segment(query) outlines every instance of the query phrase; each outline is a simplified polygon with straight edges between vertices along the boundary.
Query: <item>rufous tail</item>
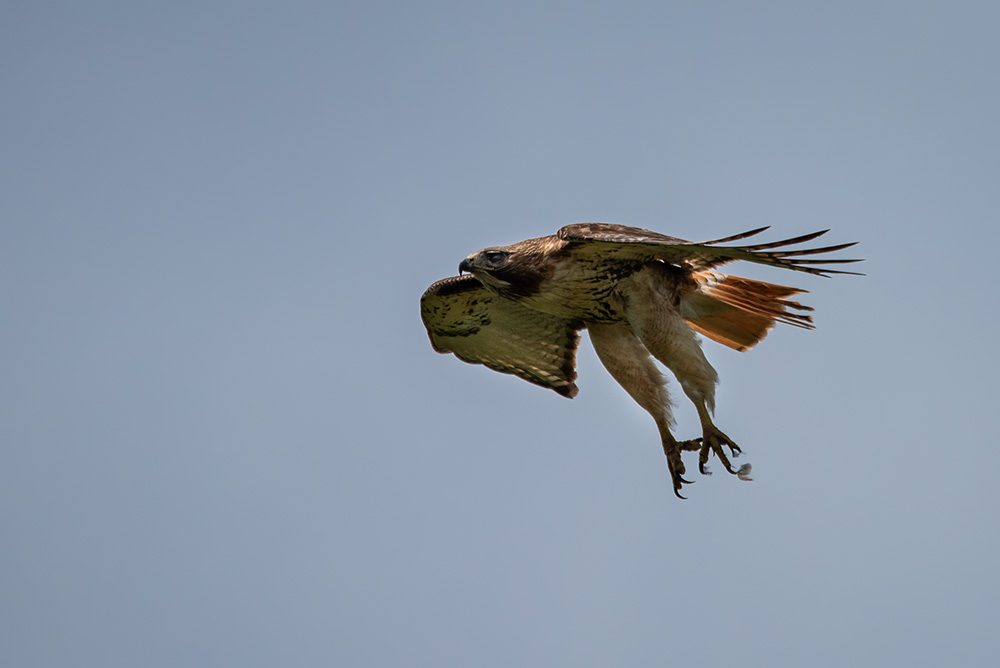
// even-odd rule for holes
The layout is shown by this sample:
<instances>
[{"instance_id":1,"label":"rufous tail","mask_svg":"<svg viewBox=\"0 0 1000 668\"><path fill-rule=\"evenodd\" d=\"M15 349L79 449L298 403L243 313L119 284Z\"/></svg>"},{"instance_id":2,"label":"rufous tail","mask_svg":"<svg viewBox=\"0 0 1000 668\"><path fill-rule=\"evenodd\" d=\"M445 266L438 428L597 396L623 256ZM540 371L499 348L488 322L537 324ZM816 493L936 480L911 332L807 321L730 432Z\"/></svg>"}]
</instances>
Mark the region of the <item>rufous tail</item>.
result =
<instances>
[{"instance_id":1,"label":"rufous tail","mask_svg":"<svg viewBox=\"0 0 1000 668\"><path fill-rule=\"evenodd\" d=\"M808 291L745 278L707 271L693 274L699 288L684 294L681 305L683 315L691 327L708 338L741 352L749 350L765 337L777 321L808 329L814 328L811 316L793 311L810 311L814 309L786 298Z\"/></svg>"}]
</instances>

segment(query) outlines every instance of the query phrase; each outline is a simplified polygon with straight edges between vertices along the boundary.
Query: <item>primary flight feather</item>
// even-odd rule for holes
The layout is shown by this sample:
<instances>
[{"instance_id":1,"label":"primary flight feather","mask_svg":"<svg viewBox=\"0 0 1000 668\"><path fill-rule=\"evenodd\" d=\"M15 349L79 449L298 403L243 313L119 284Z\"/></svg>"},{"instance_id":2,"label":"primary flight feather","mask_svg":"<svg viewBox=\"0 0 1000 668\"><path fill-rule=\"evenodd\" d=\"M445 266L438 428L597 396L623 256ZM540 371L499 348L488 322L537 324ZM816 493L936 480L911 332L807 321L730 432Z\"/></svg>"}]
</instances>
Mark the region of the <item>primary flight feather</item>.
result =
<instances>
[{"instance_id":1,"label":"primary flight feather","mask_svg":"<svg viewBox=\"0 0 1000 668\"><path fill-rule=\"evenodd\" d=\"M434 282L421 297L421 314L434 349L501 372L510 373L570 398L577 394L575 361L580 329L587 329L598 357L615 380L656 420L676 496L687 483L681 451L699 451L699 472L709 474L706 466L710 453L716 453L726 470L748 480L749 464L734 471L723 445L735 456L741 449L712 422L717 373L704 356L696 332L738 351L747 351L763 339L776 322L812 329L811 308L789 299L804 290L719 273L713 270L727 263L741 260L824 276L856 273L828 267L860 261L855 259L802 258L849 248L853 243L794 250L785 247L812 241L827 230L778 241L752 245L724 245L762 233L768 227L697 244L640 228L603 223L566 225L554 235L484 249L467 257L459 264L459 275ZM653 357L671 370L699 413L702 437L678 442L671 432L671 405L665 381Z\"/></svg>"}]
</instances>

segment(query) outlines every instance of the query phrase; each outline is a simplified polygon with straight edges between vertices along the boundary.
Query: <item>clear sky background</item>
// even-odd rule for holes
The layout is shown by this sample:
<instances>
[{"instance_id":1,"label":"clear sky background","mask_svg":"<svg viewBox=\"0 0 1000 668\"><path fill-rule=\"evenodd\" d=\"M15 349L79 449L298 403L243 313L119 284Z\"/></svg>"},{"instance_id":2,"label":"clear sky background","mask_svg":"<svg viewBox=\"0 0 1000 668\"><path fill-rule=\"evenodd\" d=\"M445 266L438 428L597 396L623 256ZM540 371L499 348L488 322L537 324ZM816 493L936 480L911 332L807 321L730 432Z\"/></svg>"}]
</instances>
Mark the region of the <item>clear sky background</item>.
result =
<instances>
[{"instance_id":1,"label":"clear sky background","mask_svg":"<svg viewBox=\"0 0 1000 668\"><path fill-rule=\"evenodd\" d=\"M8 2L0 12L0 532L0 666L60 666L786 666L985 665L995 662L1000 578L996 249L1000 240L1000 5L994 2L169 2ZM584 339L576 400L432 352L418 316L418 296L473 250L546 234L579 221L623 222L698 241L772 224L773 239L830 227L829 242L858 241L867 277L823 278L734 265L733 273L806 287L818 330L779 329L748 355L705 343L720 376L717 424L742 445L757 481L697 476L686 503L674 499L655 425L606 374ZM695 411L674 385L681 436L697 435Z\"/></svg>"}]
</instances>

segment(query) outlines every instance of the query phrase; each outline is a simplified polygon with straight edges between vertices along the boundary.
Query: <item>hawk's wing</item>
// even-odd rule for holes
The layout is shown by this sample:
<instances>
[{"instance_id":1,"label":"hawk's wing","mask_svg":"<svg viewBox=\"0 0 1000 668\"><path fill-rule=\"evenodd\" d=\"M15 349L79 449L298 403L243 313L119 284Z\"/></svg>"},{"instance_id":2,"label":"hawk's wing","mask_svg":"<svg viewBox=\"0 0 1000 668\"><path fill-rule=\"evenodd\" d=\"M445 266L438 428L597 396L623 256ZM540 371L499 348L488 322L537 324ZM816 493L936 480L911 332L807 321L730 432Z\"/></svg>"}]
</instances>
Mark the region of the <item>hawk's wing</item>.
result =
<instances>
[{"instance_id":1,"label":"hawk's wing","mask_svg":"<svg viewBox=\"0 0 1000 668\"><path fill-rule=\"evenodd\" d=\"M695 271L703 271L731 262L741 260L826 276L830 274L857 274L814 265L850 263L861 261L856 259L800 259L801 256L832 252L856 245L852 243L817 248L773 251L768 250L810 241L826 233L826 230L770 243L740 246L721 246L717 244L740 240L760 233L769 227L764 227L717 240L695 243L640 228L604 223L583 223L565 226L558 231L557 237L570 243L575 252L585 254L592 253L607 257L642 260L659 259L673 264L686 265Z\"/></svg>"},{"instance_id":2,"label":"hawk's wing","mask_svg":"<svg viewBox=\"0 0 1000 668\"><path fill-rule=\"evenodd\" d=\"M582 323L532 310L489 291L472 274L442 279L430 286L421 298L421 315L434 349L441 353L453 352L459 359L470 363L482 364L496 371L513 374L528 381L551 389L564 396L571 398L577 394L575 358Z\"/></svg>"}]
</instances>

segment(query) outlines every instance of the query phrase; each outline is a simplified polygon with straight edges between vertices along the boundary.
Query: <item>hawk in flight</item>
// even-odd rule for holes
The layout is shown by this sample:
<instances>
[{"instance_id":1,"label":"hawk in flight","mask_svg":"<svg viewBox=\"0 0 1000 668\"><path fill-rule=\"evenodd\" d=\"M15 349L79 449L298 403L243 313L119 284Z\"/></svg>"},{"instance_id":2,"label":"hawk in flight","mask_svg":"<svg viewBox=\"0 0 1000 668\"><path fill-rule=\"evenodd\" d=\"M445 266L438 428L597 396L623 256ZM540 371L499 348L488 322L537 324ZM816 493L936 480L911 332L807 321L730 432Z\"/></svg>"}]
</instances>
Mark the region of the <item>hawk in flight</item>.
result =
<instances>
[{"instance_id":1,"label":"hawk in flight","mask_svg":"<svg viewBox=\"0 0 1000 668\"><path fill-rule=\"evenodd\" d=\"M460 262L458 275L435 282L421 297L421 314L435 351L519 377L570 398L577 394L575 361L580 329L587 329L597 355L610 374L656 422L676 496L687 483L681 451L699 451L699 472L710 475L706 465L713 452L728 471L748 480L749 464L734 470L723 448L737 456L741 449L712 422L717 374L704 355L696 332L738 351L750 350L777 322L812 329L811 308L788 298L805 290L719 273L714 269L738 259L823 276L855 273L827 267L860 260L805 258L850 247L853 243L794 250L787 247L816 239L828 230L779 241L746 245L725 245L762 233L767 227L711 241L695 243L643 229L614 224L588 223L567 225L553 235L480 250ZM652 358L670 369L697 410L703 431L700 438L678 442L670 431L673 421L665 380Z\"/></svg>"}]
</instances>

